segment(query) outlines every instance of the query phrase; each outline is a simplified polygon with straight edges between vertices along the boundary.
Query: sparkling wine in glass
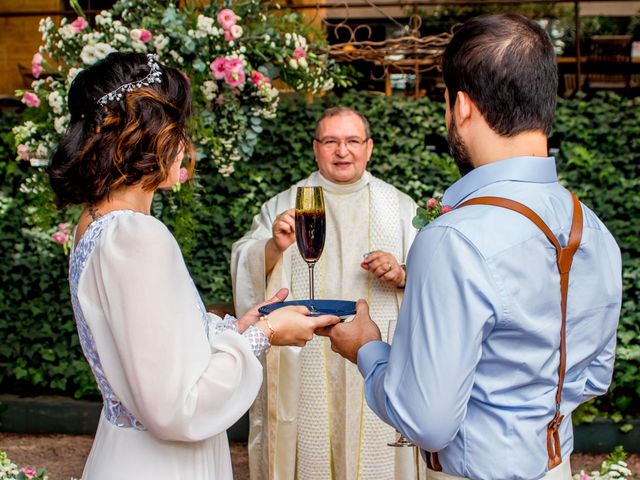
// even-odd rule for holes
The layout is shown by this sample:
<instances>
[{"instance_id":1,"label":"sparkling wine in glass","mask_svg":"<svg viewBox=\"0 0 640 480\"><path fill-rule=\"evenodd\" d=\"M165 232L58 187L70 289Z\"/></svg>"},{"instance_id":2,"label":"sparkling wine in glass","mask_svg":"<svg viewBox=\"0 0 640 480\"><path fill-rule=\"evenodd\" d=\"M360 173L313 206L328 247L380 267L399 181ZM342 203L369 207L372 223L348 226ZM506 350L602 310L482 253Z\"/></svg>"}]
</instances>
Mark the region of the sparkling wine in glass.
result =
<instances>
[{"instance_id":1,"label":"sparkling wine in glass","mask_svg":"<svg viewBox=\"0 0 640 480\"><path fill-rule=\"evenodd\" d=\"M324 200L322 187L298 187L296 196L295 217L295 226L296 240L299 251L309 268L310 299L314 301L314 267L321 255L324 246L326 230L326 226Z\"/></svg>"}]
</instances>

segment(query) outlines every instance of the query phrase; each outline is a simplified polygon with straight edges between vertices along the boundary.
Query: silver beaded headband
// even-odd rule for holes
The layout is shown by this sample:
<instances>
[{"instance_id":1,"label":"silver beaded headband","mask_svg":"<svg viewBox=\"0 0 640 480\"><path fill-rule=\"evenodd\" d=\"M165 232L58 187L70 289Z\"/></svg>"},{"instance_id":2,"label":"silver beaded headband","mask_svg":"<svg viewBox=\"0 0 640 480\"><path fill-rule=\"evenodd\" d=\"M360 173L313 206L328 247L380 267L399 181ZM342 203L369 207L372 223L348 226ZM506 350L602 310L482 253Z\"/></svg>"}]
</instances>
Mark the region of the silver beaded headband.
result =
<instances>
[{"instance_id":1,"label":"silver beaded headband","mask_svg":"<svg viewBox=\"0 0 640 480\"><path fill-rule=\"evenodd\" d=\"M156 83L161 83L162 72L158 63L157 62L157 54L147 54L148 61L147 64L150 69L150 73L142 79L125 84L99 98L97 101L98 105L106 106L109 102L114 100L119 101L123 98L123 93L128 92Z\"/></svg>"}]
</instances>

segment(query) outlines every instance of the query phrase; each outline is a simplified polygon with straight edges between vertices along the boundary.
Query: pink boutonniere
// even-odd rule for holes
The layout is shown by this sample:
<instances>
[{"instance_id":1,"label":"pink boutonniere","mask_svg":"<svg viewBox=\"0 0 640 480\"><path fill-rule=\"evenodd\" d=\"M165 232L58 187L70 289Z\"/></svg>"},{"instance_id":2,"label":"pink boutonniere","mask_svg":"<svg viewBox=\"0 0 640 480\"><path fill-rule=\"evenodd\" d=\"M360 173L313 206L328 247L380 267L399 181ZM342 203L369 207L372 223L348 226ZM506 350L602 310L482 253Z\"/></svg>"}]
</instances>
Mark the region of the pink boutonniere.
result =
<instances>
[{"instance_id":1,"label":"pink boutonniere","mask_svg":"<svg viewBox=\"0 0 640 480\"><path fill-rule=\"evenodd\" d=\"M434 198L430 198L426 203L426 208L424 207L418 206L416 215L412 221L412 225L419 230L441 215L449 212L454 209L448 205L442 205L438 199Z\"/></svg>"}]
</instances>

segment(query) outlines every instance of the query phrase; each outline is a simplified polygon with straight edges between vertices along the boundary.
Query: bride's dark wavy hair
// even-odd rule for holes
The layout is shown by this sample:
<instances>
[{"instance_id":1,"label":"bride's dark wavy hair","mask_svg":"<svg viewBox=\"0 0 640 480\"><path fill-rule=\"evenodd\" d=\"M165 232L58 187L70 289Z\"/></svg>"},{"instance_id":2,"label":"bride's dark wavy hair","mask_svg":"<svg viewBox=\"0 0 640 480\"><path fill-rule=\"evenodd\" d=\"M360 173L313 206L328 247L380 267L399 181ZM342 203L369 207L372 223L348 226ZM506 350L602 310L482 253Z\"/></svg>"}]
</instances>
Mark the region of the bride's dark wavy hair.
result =
<instances>
[{"instance_id":1,"label":"bride's dark wavy hair","mask_svg":"<svg viewBox=\"0 0 640 480\"><path fill-rule=\"evenodd\" d=\"M78 74L69 90L68 103L71 116L69 127L56 148L47 171L51 185L57 197L58 206L63 207L70 204L95 204L117 188L140 183L145 190L154 190L168 177L171 166L181 150L185 150L183 162L191 174L195 157L192 143L188 135L186 123L191 113L191 94L189 80L179 70L160 65L161 81L123 94L120 100L112 100L103 106L97 100L125 84L143 79L150 73L147 55L138 53L116 52Z\"/></svg>"}]
</instances>

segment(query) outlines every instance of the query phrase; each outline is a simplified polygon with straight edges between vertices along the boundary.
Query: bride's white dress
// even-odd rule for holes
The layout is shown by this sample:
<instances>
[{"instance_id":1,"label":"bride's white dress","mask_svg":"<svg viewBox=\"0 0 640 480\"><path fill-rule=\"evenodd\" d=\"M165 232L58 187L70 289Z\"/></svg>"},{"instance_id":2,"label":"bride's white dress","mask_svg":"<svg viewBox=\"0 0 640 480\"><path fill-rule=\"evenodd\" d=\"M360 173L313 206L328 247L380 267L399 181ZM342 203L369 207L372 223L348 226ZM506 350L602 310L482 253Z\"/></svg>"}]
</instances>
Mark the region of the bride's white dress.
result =
<instances>
[{"instance_id":1,"label":"bride's white dress","mask_svg":"<svg viewBox=\"0 0 640 480\"><path fill-rule=\"evenodd\" d=\"M115 211L92 222L73 250L70 258L70 282L73 306L81 345L103 395L104 405L94 443L83 473L83 480L154 479L232 479L232 469L226 431L251 406L262 381L262 368L257 356L269 345L261 331L253 326L242 335L235 331L232 317L221 318L207 313L188 272L175 239L161 222L149 216L129 211Z\"/></svg>"}]
</instances>

